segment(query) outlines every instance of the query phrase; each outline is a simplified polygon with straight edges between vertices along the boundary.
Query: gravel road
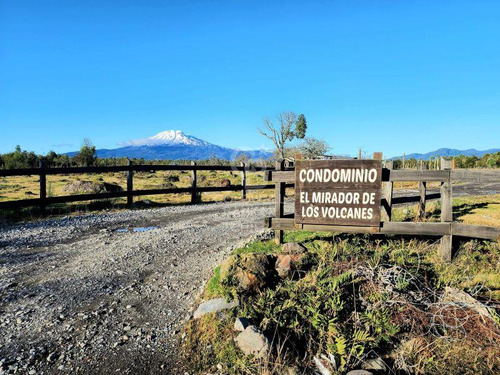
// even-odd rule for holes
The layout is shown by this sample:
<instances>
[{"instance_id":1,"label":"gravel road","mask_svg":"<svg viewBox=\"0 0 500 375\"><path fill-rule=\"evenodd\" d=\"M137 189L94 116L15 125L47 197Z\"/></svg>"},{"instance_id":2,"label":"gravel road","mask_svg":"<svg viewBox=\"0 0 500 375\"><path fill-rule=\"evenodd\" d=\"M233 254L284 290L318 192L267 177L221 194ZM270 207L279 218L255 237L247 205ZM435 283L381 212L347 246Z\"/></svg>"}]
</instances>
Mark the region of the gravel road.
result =
<instances>
[{"instance_id":1,"label":"gravel road","mask_svg":"<svg viewBox=\"0 0 500 375\"><path fill-rule=\"evenodd\" d=\"M257 203L236 202L216 204L174 207L62 218L0 228L0 373L40 374L67 373L94 374L110 373L117 374L174 374L179 372L175 350L182 322L187 318L199 293L212 270L235 245L263 234L263 217L273 214L273 203ZM132 227L155 227L142 232L133 232Z\"/></svg>"}]
</instances>

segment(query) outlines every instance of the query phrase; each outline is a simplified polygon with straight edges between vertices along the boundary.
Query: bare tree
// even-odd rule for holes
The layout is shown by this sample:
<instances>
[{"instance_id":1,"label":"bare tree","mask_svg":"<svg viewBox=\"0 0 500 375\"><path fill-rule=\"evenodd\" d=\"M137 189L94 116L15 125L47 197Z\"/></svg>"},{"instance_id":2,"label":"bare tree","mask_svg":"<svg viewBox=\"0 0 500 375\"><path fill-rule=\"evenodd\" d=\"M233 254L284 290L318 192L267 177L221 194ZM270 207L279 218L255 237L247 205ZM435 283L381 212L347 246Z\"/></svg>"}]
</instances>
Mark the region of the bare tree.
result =
<instances>
[{"instance_id":1,"label":"bare tree","mask_svg":"<svg viewBox=\"0 0 500 375\"><path fill-rule=\"evenodd\" d=\"M331 148L324 140L313 138L306 138L299 148L300 152L303 154L306 159L313 159L326 154Z\"/></svg>"},{"instance_id":2,"label":"bare tree","mask_svg":"<svg viewBox=\"0 0 500 375\"><path fill-rule=\"evenodd\" d=\"M286 143L292 141L297 135L295 129L297 120L297 116L294 112L288 111L290 112L284 112L278 115L275 120L273 120L267 116L264 120L264 129L258 128L259 133L266 137L272 141L280 158L284 159L286 154L285 147Z\"/></svg>"}]
</instances>

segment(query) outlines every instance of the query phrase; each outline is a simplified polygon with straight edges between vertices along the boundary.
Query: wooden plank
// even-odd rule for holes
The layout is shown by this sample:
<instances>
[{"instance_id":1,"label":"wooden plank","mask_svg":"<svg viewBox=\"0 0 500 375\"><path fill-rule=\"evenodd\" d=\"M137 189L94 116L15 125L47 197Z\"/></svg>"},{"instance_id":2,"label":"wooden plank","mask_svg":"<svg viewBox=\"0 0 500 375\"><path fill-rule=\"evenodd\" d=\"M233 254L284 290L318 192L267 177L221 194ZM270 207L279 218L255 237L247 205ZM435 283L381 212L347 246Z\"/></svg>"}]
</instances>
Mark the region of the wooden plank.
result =
<instances>
[{"instance_id":1,"label":"wooden plank","mask_svg":"<svg viewBox=\"0 0 500 375\"><path fill-rule=\"evenodd\" d=\"M421 235L440 236L451 233L451 223L422 222L384 222L380 229L380 233L387 234L415 235Z\"/></svg>"},{"instance_id":2,"label":"wooden plank","mask_svg":"<svg viewBox=\"0 0 500 375\"><path fill-rule=\"evenodd\" d=\"M275 184L275 217L280 218L284 216L284 201L286 188L284 182L280 182ZM279 229L275 231L275 242L278 244L282 244L284 240L284 232ZM284 160L276 163L276 170L280 170L284 169Z\"/></svg>"},{"instance_id":3,"label":"wooden plank","mask_svg":"<svg viewBox=\"0 0 500 375\"><path fill-rule=\"evenodd\" d=\"M131 207L133 203L133 193L132 195L133 189L133 164L131 160L128 160L128 166L129 166L127 174L127 204L130 208Z\"/></svg>"},{"instance_id":4,"label":"wooden plank","mask_svg":"<svg viewBox=\"0 0 500 375\"><path fill-rule=\"evenodd\" d=\"M196 189L197 183L197 171L198 170L194 169L192 171L192 179L191 190L192 188L191 195L191 204L196 204L198 199L197 198L197 193ZM192 166L196 166L196 162L192 160L191 164Z\"/></svg>"},{"instance_id":5,"label":"wooden plank","mask_svg":"<svg viewBox=\"0 0 500 375\"><path fill-rule=\"evenodd\" d=\"M449 172L440 170L393 170L390 172L389 181L409 181L407 182L415 181L424 181L428 182L433 181L445 181L449 179Z\"/></svg>"},{"instance_id":6,"label":"wooden plank","mask_svg":"<svg viewBox=\"0 0 500 375\"><path fill-rule=\"evenodd\" d=\"M421 195L414 195L416 196L412 196L394 197L392 199L392 206L401 204L414 203L420 202L422 197ZM425 199L426 201L440 199L442 194L438 193L430 193L432 194L427 194L425 195Z\"/></svg>"},{"instance_id":7,"label":"wooden plank","mask_svg":"<svg viewBox=\"0 0 500 375\"><path fill-rule=\"evenodd\" d=\"M500 227L478 226L474 225L470 225L459 223L454 222L452 225L452 231L453 235L464 237L476 238L494 240L500 240Z\"/></svg>"},{"instance_id":8,"label":"wooden plank","mask_svg":"<svg viewBox=\"0 0 500 375\"><path fill-rule=\"evenodd\" d=\"M0 169L0 177L17 176L27 176L38 175L40 171L39 168L24 168L22 169L10 169L6 170L4 169Z\"/></svg>"},{"instance_id":9,"label":"wooden plank","mask_svg":"<svg viewBox=\"0 0 500 375\"><path fill-rule=\"evenodd\" d=\"M62 174L72 174L93 173L97 173L120 172L124 172L128 171L129 166L109 166L107 167L69 167L47 168L46 172L48 176L49 175Z\"/></svg>"},{"instance_id":10,"label":"wooden plank","mask_svg":"<svg viewBox=\"0 0 500 375\"><path fill-rule=\"evenodd\" d=\"M389 181L395 182L398 181L428 181L426 182L435 181L446 181L449 177L449 172L438 170L426 170L422 171L416 170L392 170L390 171L386 168L384 168L382 176L382 182ZM266 181L279 182L295 182L295 171L267 171L265 178Z\"/></svg>"},{"instance_id":11,"label":"wooden plank","mask_svg":"<svg viewBox=\"0 0 500 375\"><path fill-rule=\"evenodd\" d=\"M439 257L445 262L451 262L452 260L452 250L453 236L451 235L443 235L441 239L439 250Z\"/></svg>"},{"instance_id":12,"label":"wooden plank","mask_svg":"<svg viewBox=\"0 0 500 375\"><path fill-rule=\"evenodd\" d=\"M381 196L382 196L381 204L382 208L381 217L381 221L386 222L390 222L392 216L393 194L393 183L387 180L382 184L382 192ZM386 163L384 170L387 177L393 169L393 160ZM384 181L384 174L383 172L382 180Z\"/></svg>"},{"instance_id":13,"label":"wooden plank","mask_svg":"<svg viewBox=\"0 0 500 375\"><path fill-rule=\"evenodd\" d=\"M245 163L241 162L241 167L243 168L241 172L241 182L242 188L241 192L242 196L242 200L246 200L246 176Z\"/></svg>"},{"instance_id":14,"label":"wooden plank","mask_svg":"<svg viewBox=\"0 0 500 375\"><path fill-rule=\"evenodd\" d=\"M43 213L44 212L46 207L46 199L47 195L46 186L46 166L45 161L41 160L39 164L40 166L40 171L39 186L40 190L39 194L40 198L40 209Z\"/></svg>"},{"instance_id":15,"label":"wooden plank","mask_svg":"<svg viewBox=\"0 0 500 375\"><path fill-rule=\"evenodd\" d=\"M408 222L386 222L381 224L381 228L351 226L317 225L302 225L298 227L301 229L315 231L328 231L352 233L375 233L401 235L417 235L440 236L451 233L451 223L444 223L426 222L422 223ZM292 229L298 229L294 222L294 218L266 218L266 224L269 228Z\"/></svg>"},{"instance_id":16,"label":"wooden plank","mask_svg":"<svg viewBox=\"0 0 500 375\"><path fill-rule=\"evenodd\" d=\"M456 169L451 171L451 177L452 181L461 181L468 182L466 181L477 182L496 182L500 181L500 169L484 170L462 169Z\"/></svg>"}]
</instances>

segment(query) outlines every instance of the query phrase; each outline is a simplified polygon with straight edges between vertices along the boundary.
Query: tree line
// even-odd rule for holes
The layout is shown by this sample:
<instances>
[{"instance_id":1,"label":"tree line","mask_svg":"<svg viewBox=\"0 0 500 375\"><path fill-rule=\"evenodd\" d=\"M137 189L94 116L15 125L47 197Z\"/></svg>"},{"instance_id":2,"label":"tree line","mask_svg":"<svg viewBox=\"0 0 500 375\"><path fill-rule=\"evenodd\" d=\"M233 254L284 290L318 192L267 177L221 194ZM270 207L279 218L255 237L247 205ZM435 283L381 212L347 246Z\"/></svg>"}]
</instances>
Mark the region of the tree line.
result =
<instances>
[{"instance_id":1,"label":"tree line","mask_svg":"<svg viewBox=\"0 0 500 375\"><path fill-rule=\"evenodd\" d=\"M448 158L454 161L456 169L471 169L476 168L480 169L489 168L500 168L500 152L495 153L489 153L485 154L481 157L475 156L460 155ZM426 160L411 158L406 160L398 159L393 160L394 164L394 169L400 169L404 168L409 169L419 169L422 165L429 169L439 169L440 165L440 158L439 155L433 156Z\"/></svg>"}]
</instances>

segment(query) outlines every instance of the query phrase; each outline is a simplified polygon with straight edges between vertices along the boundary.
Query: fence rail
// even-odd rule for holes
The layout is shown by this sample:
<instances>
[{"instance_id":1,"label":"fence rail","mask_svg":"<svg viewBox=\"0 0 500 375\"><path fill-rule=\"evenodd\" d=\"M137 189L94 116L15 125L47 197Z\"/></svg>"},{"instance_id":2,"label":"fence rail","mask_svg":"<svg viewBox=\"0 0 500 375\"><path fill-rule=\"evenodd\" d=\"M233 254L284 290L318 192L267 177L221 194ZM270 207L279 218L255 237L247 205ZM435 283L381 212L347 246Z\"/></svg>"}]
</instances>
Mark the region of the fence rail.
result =
<instances>
[{"instance_id":1,"label":"fence rail","mask_svg":"<svg viewBox=\"0 0 500 375\"><path fill-rule=\"evenodd\" d=\"M237 166L198 165L194 162L190 165L135 165L131 163L126 166L80 167L69 167L47 168L44 163L40 163L40 168L0 170L0 177L19 176L40 176L39 198L0 202L0 209L7 209L38 206L43 210L48 205L52 204L126 197L129 207L133 202L133 197L149 195L189 193L191 197L191 202L196 204L199 193L233 191L241 191L243 199L246 199L246 191L274 189L274 185L246 185L246 172L266 172L271 171L275 168L247 166L243 163ZM117 172L127 172L127 188L122 191L47 197L46 175L97 173L115 173ZM141 190L134 190L134 172L150 172L153 171L192 171L191 187L179 188L165 188ZM241 184L217 187L201 187L197 185L197 171L236 171L241 173Z\"/></svg>"},{"instance_id":2,"label":"fence rail","mask_svg":"<svg viewBox=\"0 0 500 375\"><path fill-rule=\"evenodd\" d=\"M295 181L295 171L291 169L285 170L283 163L276 163L276 169L265 171L265 180L275 183L275 216L266 218L266 227L275 229L277 243L283 243L283 230L294 230L298 229L316 231L325 231L355 233L367 233L441 236L440 256L446 261L452 261L452 241L454 236L496 240L500 238L500 227L494 227L471 225L453 222L452 203L452 190L453 182L465 181L486 183L500 181L500 170L452 170L452 161L441 158L441 170L426 170L423 165L421 170L393 170L393 161L386 162L382 172L382 195L381 206L382 212L380 225L376 227L369 227L299 224L295 223L294 214L284 213L285 186ZM420 219L424 217L427 200L441 198L441 222L392 222L392 208L394 204L418 202L418 215ZM401 197L393 197L393 182L418 182L419 194L415 196ZM427 194L427 182L440 182L440 193ZM380 158L380 153L375 153L374 159Z\"/></svg>"}]
</instances>

